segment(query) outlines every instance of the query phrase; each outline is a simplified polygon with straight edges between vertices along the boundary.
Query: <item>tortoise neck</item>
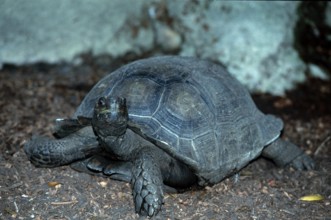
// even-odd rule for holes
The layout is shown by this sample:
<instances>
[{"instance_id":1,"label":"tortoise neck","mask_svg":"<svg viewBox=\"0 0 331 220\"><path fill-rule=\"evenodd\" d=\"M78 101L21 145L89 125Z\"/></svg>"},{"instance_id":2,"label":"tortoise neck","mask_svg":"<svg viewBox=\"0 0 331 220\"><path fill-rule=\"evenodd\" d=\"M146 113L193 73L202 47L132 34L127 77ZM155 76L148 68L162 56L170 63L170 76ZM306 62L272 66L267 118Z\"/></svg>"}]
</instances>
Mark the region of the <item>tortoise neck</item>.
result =
<instances>
[{"instance_id":1,"label":"tortoise neck","mask_svg":"<svg viewBox=\"0 0 331 220\"><path fill-rule=\"evenodd\" d=\"M133 151L141 146L141 144L139 141L135 141L135 135L137 135L130 130L128 128L125 133L119 136L115 136L99 137L99 139L101 142L103 148L117 158L117 159L126 161L131 159L133 157L132 155Z\"/></svg>"}]
</instances>

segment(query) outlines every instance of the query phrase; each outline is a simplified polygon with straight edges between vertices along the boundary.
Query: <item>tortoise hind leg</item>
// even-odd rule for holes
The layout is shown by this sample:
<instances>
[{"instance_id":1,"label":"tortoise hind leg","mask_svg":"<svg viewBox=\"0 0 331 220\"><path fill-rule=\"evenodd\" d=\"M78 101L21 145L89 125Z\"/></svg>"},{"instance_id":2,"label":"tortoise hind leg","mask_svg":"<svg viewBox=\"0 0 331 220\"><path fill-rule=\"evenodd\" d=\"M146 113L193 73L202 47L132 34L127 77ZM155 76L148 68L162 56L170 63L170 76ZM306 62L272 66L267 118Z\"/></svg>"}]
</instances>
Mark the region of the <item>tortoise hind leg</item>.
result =
<instances>
[{"instance_id":1,"label":"tortoise hind leg","mask_svg":"<svg viewBox=\"0 0 331 220\"><path fill-rule=\"evenodd\" d=\"M278 166L285 166L290 165L294 167L295 169L302 170L306 169L309 170L314 168L315 164L311 157L310 157L303 152L299 147L290 142L285 141L280 138L279 138L266 147L264 149L262 153L262 156L272 159Z\"/></svg>"}]
</instances>

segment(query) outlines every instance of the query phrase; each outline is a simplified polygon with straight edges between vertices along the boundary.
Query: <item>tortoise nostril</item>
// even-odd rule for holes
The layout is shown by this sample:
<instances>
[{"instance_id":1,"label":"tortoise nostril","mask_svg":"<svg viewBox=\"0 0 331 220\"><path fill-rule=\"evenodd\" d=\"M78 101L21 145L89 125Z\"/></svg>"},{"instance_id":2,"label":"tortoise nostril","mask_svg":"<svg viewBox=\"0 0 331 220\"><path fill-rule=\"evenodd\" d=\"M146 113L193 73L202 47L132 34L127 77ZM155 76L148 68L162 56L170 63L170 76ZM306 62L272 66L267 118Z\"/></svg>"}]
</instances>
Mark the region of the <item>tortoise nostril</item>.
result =
<instances>
[{"instance_id":1,"label":"tortoise nostril","mask_svg":"<svg viewBox=\"0 0 331 220\"><path fill-rule=\"evenodd\" d=\"M103 107L106 105L106 101L104 97L100 97L102 98L99 98L98 102L98 106Z\"/></svg>"}]
</instances>

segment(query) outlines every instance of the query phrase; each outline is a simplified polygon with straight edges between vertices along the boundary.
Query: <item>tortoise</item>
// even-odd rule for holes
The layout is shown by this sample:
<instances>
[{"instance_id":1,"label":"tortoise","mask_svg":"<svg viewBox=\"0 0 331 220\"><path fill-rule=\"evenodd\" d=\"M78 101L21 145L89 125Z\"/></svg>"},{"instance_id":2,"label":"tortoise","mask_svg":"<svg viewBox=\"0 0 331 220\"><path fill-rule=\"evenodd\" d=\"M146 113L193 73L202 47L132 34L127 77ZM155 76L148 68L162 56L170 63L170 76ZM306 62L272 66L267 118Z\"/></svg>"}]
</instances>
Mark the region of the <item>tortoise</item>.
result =
<instances>
[{"instance_id":1,"label":"tortoise","mask_svg":"<svg viewBox=\"0 0 331 220\"><path fill-rule=\"evenodd\" d=\"M139 60L123 66L100 80L86 96L71 119L57 119L55 134L59 139L51 139L43 137L37 137L26 143L24 147L26 155L36 167L52 167L70 164L79 170L106 175L113 179L125 181L131 183L136 212L142 215L153 216L158 213L163 203L164 185L179 189L194 185L203 186L215 184L236 173L253 160L261 155L270 159L280 166L290 165L299 170L314 168L314 161L294 144L280 138L283 127L282 120L272 115L262 113L256 106L247 90L221 66L212 62L191 57L169 56L161 56Z\"/></svg>"}]
</instances>

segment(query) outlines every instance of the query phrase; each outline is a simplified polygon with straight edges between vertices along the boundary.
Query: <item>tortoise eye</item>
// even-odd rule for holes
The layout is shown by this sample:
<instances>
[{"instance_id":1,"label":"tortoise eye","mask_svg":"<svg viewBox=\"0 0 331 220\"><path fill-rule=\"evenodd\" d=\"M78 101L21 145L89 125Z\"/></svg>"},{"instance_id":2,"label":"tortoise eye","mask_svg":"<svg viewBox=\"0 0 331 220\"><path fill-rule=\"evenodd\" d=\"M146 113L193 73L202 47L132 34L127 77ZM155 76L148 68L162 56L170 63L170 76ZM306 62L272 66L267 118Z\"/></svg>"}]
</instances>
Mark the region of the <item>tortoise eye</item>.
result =
<instances>
[{"instance_id":1,"label":"tortoise eye","mask_svg":"<svg viewBox=\"0 0 331 220\"><path fill-rule=\"evenodd\" d=\"M106 99L104 97L100 97L102 98L99 98L98 103L97 103L99 107L103 107L106 106Z\"/></svg>"}]
</instances>

